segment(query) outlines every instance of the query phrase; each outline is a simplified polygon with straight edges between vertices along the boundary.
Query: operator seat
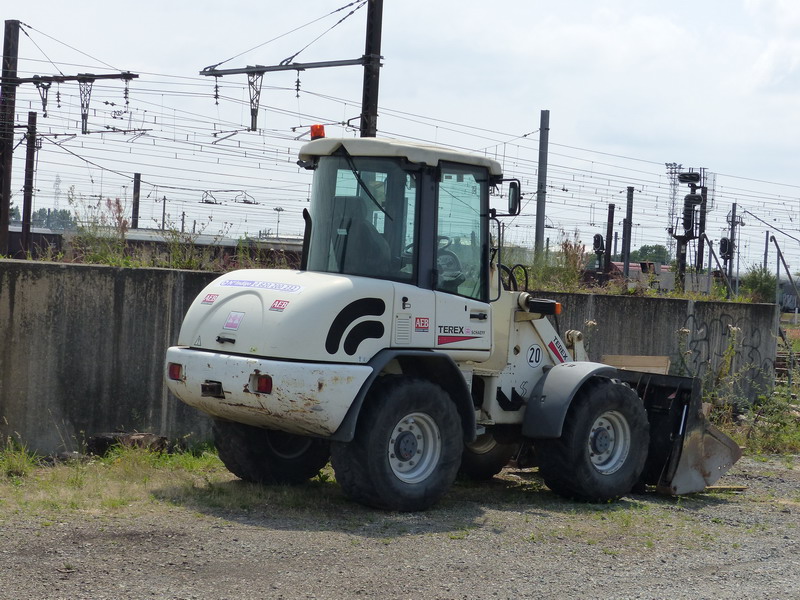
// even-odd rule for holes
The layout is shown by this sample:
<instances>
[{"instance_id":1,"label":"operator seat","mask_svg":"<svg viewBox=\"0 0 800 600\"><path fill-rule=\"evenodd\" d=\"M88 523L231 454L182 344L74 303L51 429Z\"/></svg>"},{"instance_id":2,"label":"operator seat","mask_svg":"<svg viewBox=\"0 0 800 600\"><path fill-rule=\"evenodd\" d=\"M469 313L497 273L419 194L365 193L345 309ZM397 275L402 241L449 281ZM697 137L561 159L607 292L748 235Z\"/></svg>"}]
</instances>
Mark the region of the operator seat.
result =
<instances>
[{"instance_id":1,"label":"operator seat","mask_svg":"<svg viewBox=\"0 0 800 600\"><path fill-rule=\"evenodd\" d=\"M332 223L335 232L334 241L334 250L340 272L359 275L378 276L386 274L389 268L390 256L389 246L385 238L381 235L368 217L371 211L367 211L366 203L370 200L356 196L335 196L333 200Z\"/></svg>"}]
</instances>

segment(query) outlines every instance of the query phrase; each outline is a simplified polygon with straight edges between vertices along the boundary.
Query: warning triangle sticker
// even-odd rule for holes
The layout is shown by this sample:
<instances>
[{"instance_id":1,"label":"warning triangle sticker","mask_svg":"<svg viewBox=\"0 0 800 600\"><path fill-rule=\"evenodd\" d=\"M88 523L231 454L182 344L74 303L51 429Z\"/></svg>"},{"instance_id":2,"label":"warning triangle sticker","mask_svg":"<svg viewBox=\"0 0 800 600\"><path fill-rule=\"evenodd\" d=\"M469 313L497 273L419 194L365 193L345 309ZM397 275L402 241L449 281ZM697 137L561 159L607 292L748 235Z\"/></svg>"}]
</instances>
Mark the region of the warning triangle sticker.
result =
<instances>
[{"instance_id":1,"label":"warning triangle sticker","mask_svg":"<svg viewBox=\"0 0 800 600\"><path fill-rule=\"evenodd\" d=\"M200 346L202 345L201 341L201 337L199 335L198 337L194 343L193 345L196 346Z\"/></svg>"}]
</instances>

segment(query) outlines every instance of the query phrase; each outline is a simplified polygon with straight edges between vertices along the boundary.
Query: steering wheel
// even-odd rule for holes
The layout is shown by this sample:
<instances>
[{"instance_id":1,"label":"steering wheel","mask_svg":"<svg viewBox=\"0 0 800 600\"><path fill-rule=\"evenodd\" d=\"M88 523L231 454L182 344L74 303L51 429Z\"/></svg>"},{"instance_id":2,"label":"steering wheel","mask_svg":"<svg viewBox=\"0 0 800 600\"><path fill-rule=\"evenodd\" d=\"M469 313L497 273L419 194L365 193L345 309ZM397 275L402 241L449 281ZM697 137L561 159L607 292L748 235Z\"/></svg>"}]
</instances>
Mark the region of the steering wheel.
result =
<instances>
[{"instance_id":1,"label":"steering wheel","mask_svg":"<svg viewBox=\"0 0 800 600\"><path fill-rule=\"evenodd\" d=\"M438 282L439 288L452 293L458 293L458 287L467 280L458 256L454 252L445 249L450 245L448 237L448 243L437 250L437 260Z\"/></svg>"},{"instance_id":2,"label":"steering wheel","mask_svg":"<svg viewBox=\"0 0 800 600\"><path fill-rule=\"evenodd\" d=\"M442 273L460 272L462 268L460 261L456 254L450 251L442 249L439 249L437 253L437 268Z\"/></svg>"},{"instance_id":3,"label":"steering wheel","mask_svg":"<svg viewBox=\"0 0 800 600\"><path fill-rule=\"evenodd\" d=\"M452 243L451 237L446 236L437 236L437 268L440 274L441 279L457 286L466 279L462 272L462 266L458 257L453 251L446 250ZM404 247L401 253L401 257L406 261L412 259L414 255L414 243L410 243Z\"/></svg>"}]
</instances>

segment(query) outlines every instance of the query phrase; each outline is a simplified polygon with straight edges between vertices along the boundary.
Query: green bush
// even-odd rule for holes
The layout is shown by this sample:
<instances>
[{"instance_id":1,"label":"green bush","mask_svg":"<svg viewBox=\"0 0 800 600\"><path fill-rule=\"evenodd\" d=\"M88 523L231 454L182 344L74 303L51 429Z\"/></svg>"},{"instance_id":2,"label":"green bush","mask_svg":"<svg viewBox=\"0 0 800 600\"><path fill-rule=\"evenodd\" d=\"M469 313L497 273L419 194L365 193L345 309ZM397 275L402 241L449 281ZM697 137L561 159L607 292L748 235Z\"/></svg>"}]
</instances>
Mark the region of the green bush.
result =
<instances>
[{"instance_id":1,"label":"green bush","mask_svg":"<svg viewBox=\"0 0 800 600\"><path fill-rule=\"evenodd\" d=\"M783 385L776 388L773 394L759 398L735 429L734 438L752 454L800 454L800 406L792 399L787 386Z\"/></svg>"},{"instance_id":2,"label":"green bush","mask_svg":"<svg viewBox=\"0 0 800 600\"><path fill-rule=\"evenodd\" d=\"M749 267L746 273L741 280L741 291L748 296L753 302L764 303L774 303L776 300L777 277L762 265Z\"/></svg>"}]
</instances>

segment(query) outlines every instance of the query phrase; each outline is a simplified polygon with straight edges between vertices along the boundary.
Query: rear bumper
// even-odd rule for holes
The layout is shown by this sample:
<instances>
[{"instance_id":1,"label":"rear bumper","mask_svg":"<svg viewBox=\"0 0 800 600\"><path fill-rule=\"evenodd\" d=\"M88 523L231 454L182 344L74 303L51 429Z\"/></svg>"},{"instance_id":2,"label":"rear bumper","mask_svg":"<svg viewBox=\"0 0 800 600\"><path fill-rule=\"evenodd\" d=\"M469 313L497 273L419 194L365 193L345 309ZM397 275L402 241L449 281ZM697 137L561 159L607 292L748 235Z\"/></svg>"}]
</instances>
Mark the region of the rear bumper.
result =
<instances>
[{"instance_id":1,"label":"rear bumper","mask_svg":"<svg viewBox=\"0 0 800 600\"><path fill-rule=\"evenodd\" d=\"M165 380L170 391L183 402L214 417L293 433L326 437L335 433L362 386L372 372L372 368L365 365L314 363L303 363L237 356L172 346L166 351ZM272 377L272 393L251 392L253 375L268 375ZM170 379L167 370L169 362L182 365L181 380ZM208 395L210 390L215 390L214 395Z\"/></svg>"}]
</instances>

